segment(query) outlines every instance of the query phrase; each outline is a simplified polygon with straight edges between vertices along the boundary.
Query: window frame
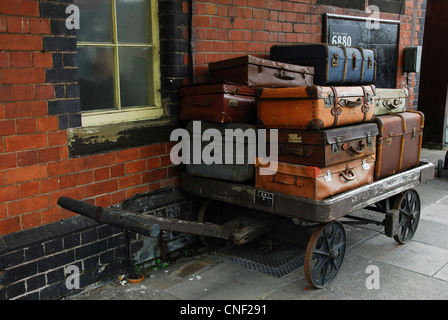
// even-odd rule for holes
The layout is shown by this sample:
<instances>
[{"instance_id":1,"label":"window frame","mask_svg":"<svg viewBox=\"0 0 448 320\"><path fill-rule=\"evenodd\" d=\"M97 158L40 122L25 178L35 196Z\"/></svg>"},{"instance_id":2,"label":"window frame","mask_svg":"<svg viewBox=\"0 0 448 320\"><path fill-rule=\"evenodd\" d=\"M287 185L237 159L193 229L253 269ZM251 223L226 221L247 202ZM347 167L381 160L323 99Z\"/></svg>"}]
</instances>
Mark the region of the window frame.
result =
<instances>
[{"instance_id":1,"label":"window frame","mask_svg":"<svg viewBox=\"0 0 448 320\"><path fill-rule=\"evenodd\" d=\"M145 0L150 1L152 26L151 33L152 43L145 44L139 43L118 43L117 6L116 0L110 0L112 19L112 27L113 43L77 41L78 47L94 47L113 48L114 54L114 98L116 109L85 111L81 111L82 125L84 127L124 122L139 121L153 119L158 119L163 117L163 108L161 103L160 58L159 30L158 17L158 5L157 1ZM121 103L120 90L120 78L119 49L124 47L141 48L149 48L153 50L152 59L154 73L153 78L154 105L122 108Z\"/></svg>"}]
</instances>

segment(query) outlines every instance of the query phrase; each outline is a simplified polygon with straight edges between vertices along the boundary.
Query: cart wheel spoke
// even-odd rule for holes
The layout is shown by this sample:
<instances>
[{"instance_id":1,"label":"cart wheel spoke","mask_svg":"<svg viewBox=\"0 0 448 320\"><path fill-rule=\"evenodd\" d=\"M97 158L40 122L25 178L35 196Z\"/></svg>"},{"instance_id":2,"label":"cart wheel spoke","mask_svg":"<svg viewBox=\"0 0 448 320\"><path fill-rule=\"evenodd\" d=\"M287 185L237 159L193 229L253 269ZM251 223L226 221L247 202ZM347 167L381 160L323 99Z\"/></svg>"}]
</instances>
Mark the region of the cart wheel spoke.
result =
<instances>
[{"instance_id":1,"label":"cart wheel spoke","mask_svg":"<svg viewBox=\"0 0 448 320\"><path fill-rule=\"evenodd\" d=\"M420 201L419 195L416 191L411 189L401 194L396 200L394 204L394 208L399 210L398 234L393 237L398 242L402 244L406 243L412 239L417 229L420 217L421 206Z\"/></svg>"},{"instance_id":2,"label":"cart wheel spoke","mask_svg":"<svg viewBox=\"0 0 448 320\"><path fill-rule=\"evenodd\" d=\"M329 254L328 252L316 250L314 252L312 252L316 255L328 256Z\"/></svg>"},{"instance_id":3,"label":"cart wheel spoke","mask_svg":"<svg viewBox=\"0 0 448 320\"><path fill-rule=\"evenodd\" d=\"M333 280L339 271L345 254L346 246L346 233L341 223L335 221L324 225L319 226L312 234L307 246L305 257L304 269L306 278L309 283L317 288L322 288L324 287Z\"/></svg>"}]
</instances>

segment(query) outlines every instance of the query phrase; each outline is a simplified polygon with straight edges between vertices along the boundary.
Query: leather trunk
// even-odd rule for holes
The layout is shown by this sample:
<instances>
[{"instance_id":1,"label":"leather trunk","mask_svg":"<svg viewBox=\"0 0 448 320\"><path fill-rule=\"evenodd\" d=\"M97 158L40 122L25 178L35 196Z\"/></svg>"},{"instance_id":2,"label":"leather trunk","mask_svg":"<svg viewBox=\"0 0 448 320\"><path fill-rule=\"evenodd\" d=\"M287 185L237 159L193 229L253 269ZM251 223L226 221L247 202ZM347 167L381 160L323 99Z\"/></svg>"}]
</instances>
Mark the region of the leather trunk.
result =
<instances>
[{"instance_id":1,"label":"leather trunk","mask_svg":"<svg viewBox=\"0 0 448 320\"><path fill-rule=\"evenodd\" d=\"M286 88L269 88L257 89L256 95L257 105L257 116L261 127L269 128L311 130L320 130L333 127L338 127L360 123L373 121L374 117L374 102L375 86L371 85L369 86L357 86L339 87L317 86Z\"/></svg>"},{"instance_id":2,"label":"leather trunk","mask_svg":"<svg viewBox=\"0 0 448 320\"><path fill-rule=\"evenodd\" d=\"M364 157L376 153L376 137L378 134L378 128L375 122L317 131L303 130L278 130L278 145L279 149L278 156L278 161L303 165L323 167Z\"/></svg>"},{"instance_id":3,"label":"leather trunk","mask_svg":"<svg viewBox=\"0 0 448 320\"><path fill-rule=\"evenodd\" d=\"M375 180L377 180L406 170L415 167L419 164L422 142L424 123L424 116L422 112L414 111L376 116L375 120L378 125L379 130L379 134L377 138L377 160L375 168Z\"/></svg>"},{"instance_id":4,"label":"leather trunk","mask_svg":"<svg viewBox=\"0 0 448 320\"><path fill-rule=\"evenodd\" d=\"M408 95L408 89L404 88L402 89L376 88L375 107L375 112L374 110L375 115L381 115L391 113L397 113L405 111L406 103Z\"/></svg>"},{"instance_id":5,"label":"leather trunk","mask_svg":"<svg viewBox=\"0 0 448 320\"><path fill-rule=\"evenodd\" d=\"M301 197L317 200L321 200L332 196L373 182L374 181L375 153L366 157L345 162L322 168L310 166L305 166L281 162L278 162L277 171L271 170L259 164L259 161L256 162L256 187L265 190L279 192Z\"/></svg>"},{"instance_id":6,"label":"leather trunk","mask_svg":"<svg viewBox=\"0 0 448 320\"><path fill-rule=\"evenodd\" d=\"M184 86L180 88L180 119L185 120L198 120L224 123L229 122L256 123L256 115L255 88L244 85L224 81L220 82L195 84Z\"/></svg>"},{"instance_id":7,"label":"leather trunk","mask_svg":"<svg viewBox=\"0 0 448 320\"><path fill-rule=\"evenodd\" d=\"M190 154L189 163L186 164L186 169L189 174L203 177L219 179L236 182L241 182L253 179L255 174L254 163L256 152L256 139L252 140L236 139L232 137L232 148L231 150L226 147L225 140L226 129L232 132L236 130L242 130L243 134L248 129L256 132L257 126L244 123L222 123L198 121L189 121L186 126L190 136ZM226 161L226 156L231 159ZM215 138L219 133L219 137ZM204 159L208 157L212 159Z\"/></svg>"},{"instance_id":8,"label":"leather trunk","mask_svg":"<svg viewBox=\"0 0 448 320\"><path fill-rule=\"evenodd\" d=\"M314 67L307 67L273 61L249 55L245 55L240 57L209 63L209 69L212 81L227 81L244 84L253 87L289 87L308 86L313 85Z\"/></svg>"},{"instance_id":9,"label":"leather trunk","mask_svg":"<svg viewBox=\"0 0 448 320\"><path fill-rule=\"evenodd\" d=\"M314 83L317 85L350 85L371 84L376 81L376 72L377 68L376 61L376 51L372 49L367 49L355 47L347 47L340 45L330 45L322 43L303 43L305 44L285 45L275 45L270 48L270 59L276 61L314 67Z\"/></svg>"}]
</instances>

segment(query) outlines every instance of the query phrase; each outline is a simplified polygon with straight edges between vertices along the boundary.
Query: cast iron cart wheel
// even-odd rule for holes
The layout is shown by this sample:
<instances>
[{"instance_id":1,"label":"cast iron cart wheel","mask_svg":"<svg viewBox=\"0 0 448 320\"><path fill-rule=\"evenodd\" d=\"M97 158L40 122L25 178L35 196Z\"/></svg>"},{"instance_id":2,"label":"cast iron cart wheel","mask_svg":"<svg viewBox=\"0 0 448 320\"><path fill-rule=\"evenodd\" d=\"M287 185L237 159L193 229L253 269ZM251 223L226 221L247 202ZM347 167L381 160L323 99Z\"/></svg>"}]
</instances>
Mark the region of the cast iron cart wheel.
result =
<instances>
[{"instance_id":1,"label":"cast iron cart wheel","mask_svg":"<svg viewBox=\"0 0 448 320\"><path fill-rule=\"evenodd\" d=\"M322 225L315 229L308 243L305 255L304 268L305 275L307 282L317 288L323 288L335 278L342 264L346 249L346 234L343 225L338 222L335 221Z\"/></svg>"},{"instance_id":2,"label":"cast iron cart wheel","mask_svg":"<svg viewBox=\"0 0 448 320\"><path fill-rule=\"evenodd\" d=\"M442 177L444 167L443 160L441 159L439 159L438 162L436 174L437 177Z\"/></svg>"},{"instance_id":3,"label":"cast iron cart wheel","mask_svg":"<svg viewBox=\"0 0 448 320\"><path fill-rule=\"evenodd\" d=\"M420 199L418 194L415 190L411 189L400 194L399 196L395 201L394 205L394 209L399 210L399 220L397 234L393 237L398 243L404 244L411 240L415 233L417 229L420 217L421 207Z\"/></svg>"},{"instance_id":4,"label":"cast iron cart wheel","mask_svg":"<svg viewBox=\"0 0 448 320\"><path fill-rule=\"evenodd\" d=\"M197 217L198 222L208 222L217 224L222 225L231 220L235 215L228 204L218 201L214 201L208 198L204 198L200 209ZM228 240L215 237L211 237L199 235L198 237L202 244L207 248L211 250L215 250L223 248L229 244Z\"/></svg>"}]
</instances>

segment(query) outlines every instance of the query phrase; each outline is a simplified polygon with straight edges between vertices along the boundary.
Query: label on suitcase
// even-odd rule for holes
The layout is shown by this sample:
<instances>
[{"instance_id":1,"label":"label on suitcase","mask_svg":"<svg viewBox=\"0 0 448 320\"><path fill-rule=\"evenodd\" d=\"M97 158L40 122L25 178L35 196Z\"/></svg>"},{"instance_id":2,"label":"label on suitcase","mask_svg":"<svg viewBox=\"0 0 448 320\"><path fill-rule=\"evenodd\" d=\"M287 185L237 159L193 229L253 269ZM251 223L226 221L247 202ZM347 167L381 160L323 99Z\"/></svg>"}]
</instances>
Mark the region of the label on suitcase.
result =
<instances>
[{"instance_id":1,"label":"label on suitcase","mask_svg":"<svg viewBox=\"0 0 448 320\"><path fill-rule=\"evenodd\" d=\"M190 135L190 157L187 162L186 167L187 172L192 175L238 182L246 181L254 178L255 173L254 164L255 153L250 153L256 149L256 140L244 139L240 140L229 136L233 140L232 149L228 149L225 144L226 134L226 130L246 132L247 129L256 131L256 126L243 123L219 123L209 122L191 121L187 123L186 129ZM226 156L231 159L226 159Z\"/></svg>"},{"instance_id":2,"label":"label on suitcase","mask_svg":"<svg viewBox=\"0 0 448 320\"><path fill-rule=\"evenodd\" d=\"M376 153L376 137L378 134L378 128L375 122L317 131L303 130L278 130L278 144L279 148L278 161L310 166L326 167L334 164L348 161L364 157L368 155Z\"/></svg>"},{"instance_id":3,"label":"label on suitcase","mask_svg":"<svg viewBox=\"0 0 448 320\"><path fill-rule=\"evenodd\" d=\"M365 185L374 181L375 153L366 157L322 168L316 167L298 165L282 162L278 162L277 171L275 172L261 166L257 160L256 164L256 187L266 190L284 193L316 200L321 200L351 189Z\"/></svg>"},{"instance_id":4,"label":"label on suitcase","mask_svg":"<svg viewBox=\"0 0 448 320\"><path fill-rule=\"evenodd\" d=\"M423 113L416 111L410 111L407 112L376 116L375 121L378 125L379 130L379 134L377 138L377 162L375 168L375 181L417 166L420 161L420 157L424 124L424 117Z\"/></svg>"},{"instance_id":5,"label":"label on suitcase","mask_svg":"<svg viewBox=\"0 0 448 320\"><path fill-rule=\"evenodd\" d=\"M270 48L270 59L276 61L314 67L314 83L317 85L340 85L371 84L376 81L376 72L377 68L376 59L376 51L372 49L367 49L355 47L347 47L339 45L329 45L322 43L308 43L296 45L275 45Z\"/></svg>"},{"instance_id":6,"label":"label on suitcase","mask_svg":"<svg viewBox=\"0 0 448 320\"><path fill-rule=\"evenodd\" d=\"M391 113L397 113L405 111L407 96L408 98L408 91L406 88L400 89L376 88L375 107L375 115L381 115Z\"/></svg>"},{"instance_id":7,"label":"label on suitcase","mask_svg":"<svg viewBox=\"0 0 448 320\"><path fill-rule=\"evenodd\" d=\"M260 126L267 128L282 128L306 130L317 130L354 124L373 121L374 117L374 102L375 86L369 86L335 87L317 86L288 88L271 88L257 89L257 114Z\"/></svg>"},{"instance_id":8,"label":"label on suitcase","mask_svg":"<svg viewBox=\"0 0 448 320\"><path fill-rule=\"evenodd\" d=\"M314 67L308 67L268 60L249 55L229 59L210 63L209 64L209 69L212 81L220 81L224 80L232 82L244 84L253 87L289 87L308 86L313 85Z\"/></svg>"},{"instance_id":9,"label":"label on suitcase","mask_svg":"<svg viewBox=\"0 0 448 320\"><path fill-rule=\"evenodd\" d=\"M256 117L255 89L247 86L224 81L215 83L203 83L184 86L180 88L180 119L185 120L197 120L217 122L223 123L228 122L256 123Z\"/></svg>"}]
</instances>

